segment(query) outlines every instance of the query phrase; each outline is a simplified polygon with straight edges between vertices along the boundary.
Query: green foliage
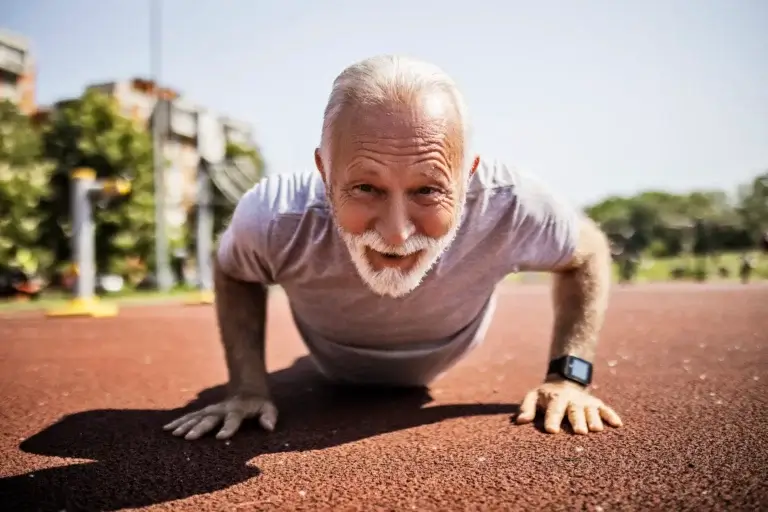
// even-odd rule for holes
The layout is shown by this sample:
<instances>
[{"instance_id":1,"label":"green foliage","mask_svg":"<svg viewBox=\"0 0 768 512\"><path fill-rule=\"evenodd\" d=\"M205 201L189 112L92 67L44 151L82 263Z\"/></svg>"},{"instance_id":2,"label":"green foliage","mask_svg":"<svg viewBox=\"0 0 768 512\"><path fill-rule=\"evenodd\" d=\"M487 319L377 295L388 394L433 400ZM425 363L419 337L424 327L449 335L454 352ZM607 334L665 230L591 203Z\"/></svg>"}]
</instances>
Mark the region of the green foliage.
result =
<instances>
[{"instance_id":1,"label":"green foliage","mask_svg":"<svg viewBox=\"0 0 768 512\"><path fill-rule=\"evenodd\" d=\"M753 183L742 188L740 197L734 200L722 191L695 191L688 194L675 194L658 191L646 191L630 197L610 197L585 209L586 213L601 225L616 247L615 252L619 258L635 255L643 255L659 258L676 256L681 254L712 255L725 251L746 251L754 248L761 231L759 226L768 226L766 215L766 188L768 176L764 175L755 179Z\"/></svg>"},{"instance_id":2,"label":"green foliage","mask_svg":"<svg viewBox=\"0 0 768 512\"><path fill-rule=\"evenodd\" d=\"M40 244L39 235L39 226L44 219L44 214L40 207L41 202L49 195L49 184L53 165L41 159L41 140L27 116L21 113L13 103L3 99L0 103L0 264L8 264L21 267L26 271L33 273L50 264L53 255Z\"/></svg>"},{"instance_id":3,"label":"green foliage","mask_svg":"<svg viewBox=\"0 0 768 512\"><path fill-rule=\"evenodd\" d=\"M73 168L86 167L94 169L98 178L127 177L131 182L132 190L129 196L102 204L93 210L96 227L96 264L99 272L123 272L127 257L136 257L145 262L152 262L154 242L154 213L152 147L150 134L122 115L116 101L109 96L91 89L78 99L70 102L55 111L43 135L45 154L57 162L56 174L52 182L53 195L46 205L50 215L43 228L43 235L50 243L59 262L71 259L70 234L70 173Z\"/></svg>"},{"instance_id":4,"label":"green foliage","mask_svg":"<svg viewBox=\"0 0 768 512\"><path fill-rule=\"evenodd\" d=\"M759 242L764 233L768 230L768 171L754 178L751 183L740 188L739 195L739 206L737 210L738 216L745 227L753 237L756 242Z\"/></svg>"}]
</instances>

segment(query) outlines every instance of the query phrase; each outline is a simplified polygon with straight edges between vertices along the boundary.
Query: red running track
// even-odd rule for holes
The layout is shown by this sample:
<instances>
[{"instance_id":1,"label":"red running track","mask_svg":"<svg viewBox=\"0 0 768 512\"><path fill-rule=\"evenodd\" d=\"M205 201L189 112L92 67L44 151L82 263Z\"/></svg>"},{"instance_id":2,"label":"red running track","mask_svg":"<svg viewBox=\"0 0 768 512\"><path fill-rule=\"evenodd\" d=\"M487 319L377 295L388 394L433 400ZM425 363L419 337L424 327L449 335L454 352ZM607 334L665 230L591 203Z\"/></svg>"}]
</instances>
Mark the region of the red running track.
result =
<instances>
[{"instance_id":1,"label":"red running track","mask_svg":"<svg viewBox=\"0 0 768 512\"><path fill-rule=\"evenodd\" d=\"M160 427L186 410L220 397L226 374L211 307L158 306L126 308L113 319L46 319L37 313L0 317L0 502L4 511L137 509L206 511L259 510L755 510L768 506L768 286L669 285L615 290L596 363L596 394L620 412L626 427L586 436L544 434L541 423L519 427L510 422L524 393L539 382L545 367L552 312L545 287L506 286L486 344L425 393L343 391L325 386L307 363L283 295L274 293L270 310L268 362L281 415L276 433L268 434L251 425L227 443L209 437L191 443L171 436Z\"/></svg>"}]
</instances>

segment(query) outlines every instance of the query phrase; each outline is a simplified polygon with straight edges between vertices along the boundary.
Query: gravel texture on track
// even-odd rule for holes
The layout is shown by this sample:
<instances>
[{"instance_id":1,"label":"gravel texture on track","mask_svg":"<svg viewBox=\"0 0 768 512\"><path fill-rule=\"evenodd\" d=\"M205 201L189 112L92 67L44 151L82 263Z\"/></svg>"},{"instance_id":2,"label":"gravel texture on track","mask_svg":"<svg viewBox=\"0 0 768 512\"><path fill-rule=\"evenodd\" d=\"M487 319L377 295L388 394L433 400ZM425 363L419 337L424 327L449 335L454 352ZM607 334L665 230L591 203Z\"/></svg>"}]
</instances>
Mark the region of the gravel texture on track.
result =
<instances>
[{"instance_id":1,"label":"gravel texture on track","mask_svg":"<svg viewBox=\"0 0 768 512\"><path fill-rule=\"evenodd\" d=\"M228 443L208 437L192 442L170 436L161 426L182 413L221 398L227 375L211 306L161 306L124 308L118 317L102 319L49 319L36 312L0 317L0 508L14 512L136 509L205 511L260 510L765 510L768 505L768 286L663 285L615 288L595 365L595 394L617 410L626 426L584 436L544 433L541 418L534 425L517 426L512 422L523 394L541 381L547 360L552 312L547 288L505 285L486 342L427 391L398 391L334 388L322 382L307 359L282 292L272 294L268 331L268 361L274 395L281 414L276 431L267 435L250 422Z\"/></svg>"}]
</instances>

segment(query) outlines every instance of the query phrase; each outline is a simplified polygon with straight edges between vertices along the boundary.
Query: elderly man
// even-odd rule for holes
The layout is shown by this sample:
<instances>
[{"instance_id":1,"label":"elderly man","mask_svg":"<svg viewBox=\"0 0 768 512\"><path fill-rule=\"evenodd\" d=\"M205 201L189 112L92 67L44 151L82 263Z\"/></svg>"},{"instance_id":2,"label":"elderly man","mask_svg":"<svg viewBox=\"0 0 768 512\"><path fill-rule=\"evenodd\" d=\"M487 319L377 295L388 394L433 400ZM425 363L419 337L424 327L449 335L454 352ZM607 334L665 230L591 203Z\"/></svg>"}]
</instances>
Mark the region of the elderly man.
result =
<instances>
[{"instance_id":1,"label":"elderly man","mask_svg":"<svg viewBox=\"0 0 768 512\"><path fill-rule=\"evenodd\" d=\"M215 266L216 312L230 378L230 398L179 418L163 428L193 440L220 426L216 438L229 439L247 418L255 418L268 432L275 428L278 412L268 389L265 361L265 327L268 285L280 284L290 300L295 323L319 371L336 382L397 386L428 386L482 341L495 307L495 286L509 274L522 269L554 273L554 321L549 367L542 369L543 382L524 397L516 422L531 423L539 408L545 412L545 430L556 434L566 416L576 434L601 431L605 422L618 428L622 421L612 409L588 392L596 343L606 308L610 277L610 257L606 238L592 222L560 200L532 177L470 154L467 116L463 100L452 80L434 65L403 57L381 55L346 68L334 82L324 118L320 147L315 151L316 172L270 175L244 194L219 242Z\"/></svg>"}]
</instances>

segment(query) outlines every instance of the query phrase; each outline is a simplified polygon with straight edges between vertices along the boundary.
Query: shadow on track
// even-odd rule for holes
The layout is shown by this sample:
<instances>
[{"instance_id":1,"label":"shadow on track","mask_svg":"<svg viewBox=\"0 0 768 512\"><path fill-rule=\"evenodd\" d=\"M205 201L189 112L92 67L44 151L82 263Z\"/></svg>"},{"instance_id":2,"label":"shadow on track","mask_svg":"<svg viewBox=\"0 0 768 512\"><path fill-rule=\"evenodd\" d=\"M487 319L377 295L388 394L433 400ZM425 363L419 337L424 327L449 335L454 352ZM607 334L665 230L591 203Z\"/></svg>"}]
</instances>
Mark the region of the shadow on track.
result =
<instances>
[{"instance_id":1,"label":"shadow on track","mask_svg":"<svg viewBox=\"0 0 768 512\"><path fill-rule=\"evenodd\" d=\"M162 425L184 413L200 408L224 397L224 385L203 390L194 401L177 410L91 410L70 415L22 442L19 447L23 452L56 457L89 459L93 461L52 468L0 480L0 501L13 511L38 510L114 510L147 506L221 490L259 475L259 468L246 463L260 454L323 449L387 433L458 417L517 413L518 406L513 404L474 404L425 407L432 399L427 389L400 390L347 388L330 385L320 377L307 357L301 357L290 367L269 375L280 415L276 432L262 432L255 421L246 422L229 443L214 439L212 434L193 442L177 438L162 430Z\"/></svg>"}]
</instances>

